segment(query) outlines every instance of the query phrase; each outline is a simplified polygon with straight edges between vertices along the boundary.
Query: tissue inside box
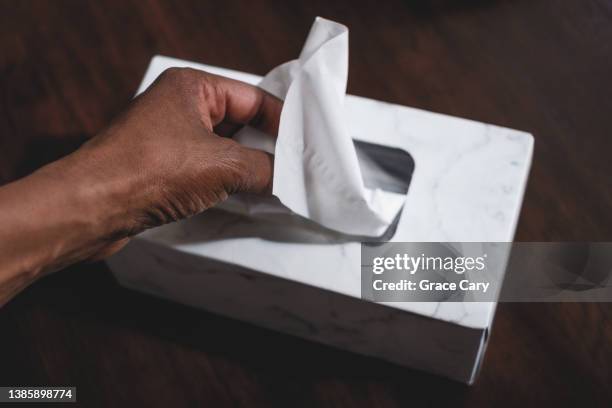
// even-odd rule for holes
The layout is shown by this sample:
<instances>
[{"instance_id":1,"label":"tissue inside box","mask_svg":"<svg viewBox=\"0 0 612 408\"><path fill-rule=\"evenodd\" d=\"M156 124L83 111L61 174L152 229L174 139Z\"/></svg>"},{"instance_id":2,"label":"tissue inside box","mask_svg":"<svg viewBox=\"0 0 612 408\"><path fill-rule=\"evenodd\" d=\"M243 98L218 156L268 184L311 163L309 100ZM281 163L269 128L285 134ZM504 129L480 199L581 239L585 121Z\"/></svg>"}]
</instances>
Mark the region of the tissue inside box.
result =
<instances>
[{"instance_id":1,"label":"tissue inside box","mask_svg":"<svg viewBox=\"0 0 612 408\"><path fill-rule=\"evenodd\" d=\"M389 193L395 193L403 196L407 194L414 167L414 161L411 155L407 152L401 149L360 141L354 140L354 142L365 187L371 190L375 190L379 189Z\"/></svg>"}]
</instances>

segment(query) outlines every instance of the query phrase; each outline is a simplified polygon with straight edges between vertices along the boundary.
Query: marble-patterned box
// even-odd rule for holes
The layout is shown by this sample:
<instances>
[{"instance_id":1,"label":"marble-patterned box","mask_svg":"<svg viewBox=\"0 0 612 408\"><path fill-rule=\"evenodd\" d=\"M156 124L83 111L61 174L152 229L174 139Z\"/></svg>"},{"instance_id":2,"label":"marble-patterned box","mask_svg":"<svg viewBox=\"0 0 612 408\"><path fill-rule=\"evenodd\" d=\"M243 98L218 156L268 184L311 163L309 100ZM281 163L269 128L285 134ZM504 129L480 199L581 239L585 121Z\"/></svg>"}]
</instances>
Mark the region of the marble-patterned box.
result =
<instances>
[{"instance_id":1,"label":"marble-patterned box","mask_svg":"<svg viewBox=\"0 0 612 408\"><path fill-rule=\"evenodd\" d=\"M210 311L362 354L378 357L398 364L425 370L467 383L473 383L483 356L496 305L490 302L454 303L411 302L379 304L360 300L360 243L334 241L316 233L305 233L297 227L249 220L239 215L213 209L191 219L147 231L137 237L123 250L107 262L122 285ZM406 202L392 240L414 242L462 242L513 241L532 156L533 138L527 133L349 95L346 100L351 136L356 140L403 149L413 155L415 166ZM175 66L189 66L252 83L260 81L258 76L156 55L152 60L139 91L143 91L164 69Z\"/></svg>"}]
</instances>

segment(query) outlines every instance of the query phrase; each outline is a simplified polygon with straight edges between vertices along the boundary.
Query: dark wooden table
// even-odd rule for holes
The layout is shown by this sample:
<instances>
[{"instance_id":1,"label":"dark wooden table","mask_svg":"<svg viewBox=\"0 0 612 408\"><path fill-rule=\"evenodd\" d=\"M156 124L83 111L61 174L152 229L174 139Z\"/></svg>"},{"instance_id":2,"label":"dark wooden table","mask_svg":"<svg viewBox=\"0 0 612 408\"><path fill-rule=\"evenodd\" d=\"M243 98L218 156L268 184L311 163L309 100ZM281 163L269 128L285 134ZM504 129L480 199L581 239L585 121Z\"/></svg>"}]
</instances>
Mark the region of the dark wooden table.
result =
<instances>
[{"instance_id":1,"label":"dark wooden table","mask_svg":"<svg viewBox=\"0 0 612 408\"><path fill-rule=\"evenodd\" d=\"M603 0L526 0L518 1L395 0L364 3L353 1L256 2L222 1L13 1L0 1L0 176L5 183L76 147L99 130L130 101L151 57L158 53L260 74L296 56L314 16L320 15L343 22L351 28L350 93L530 131L536 138L534 162L517 235L517 240L612 240L612 2ZM339 351L121 289L102 263L75 266L38 282L0 310L0 385L76 385L83 406L186 406L367 407L434 406L610 406L612 402L612 304L500 304L481 378L471 388L437 377Z\"/></svg>"}]
</instances>

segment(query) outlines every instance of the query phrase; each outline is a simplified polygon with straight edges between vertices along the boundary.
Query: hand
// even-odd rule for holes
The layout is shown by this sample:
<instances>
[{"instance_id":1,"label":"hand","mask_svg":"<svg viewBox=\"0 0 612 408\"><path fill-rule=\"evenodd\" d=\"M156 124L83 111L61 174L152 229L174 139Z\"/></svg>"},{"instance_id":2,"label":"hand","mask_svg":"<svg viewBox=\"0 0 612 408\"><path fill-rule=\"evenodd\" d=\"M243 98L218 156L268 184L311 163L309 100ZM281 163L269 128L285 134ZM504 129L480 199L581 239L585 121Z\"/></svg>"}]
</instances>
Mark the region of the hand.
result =
<instances>
[{"instance_id":1,"label":"hand","mask_svg":"<svg viewBox=\"0 0 612 408\"><path fill-rule=\"evenodd\" d=\"M224 136L246 123L272 135L277 134L282 104L280 100L251 85L191 69L176 68L165 71L145 93L136 98L132 105L105 130L70 155L39 170L26 178L0 188L0 223L7 227L0 231L0 273L13 278L12 289L18 288L45 272L61 268L79 260L104 258L122 247L131 236L148 228L197 214L225 199L229 195L236 192L268 193L271 189L273 161L267 153L247 148Z\"/></svg>"},{"instance_id":2,"label":"hand","mask_svg":"<svg viewBox=\"0 0 612 408\"><path fill-rule=\"evenodd\" d=\"M267 193L271 191L273 159L266 153L244 147L231 139L217 135L214 130L235 130L236 126L250 124L269 134L277 135L282 102L276 98L255 87L236 81L191 69L175 68L164 72L147 92L138 97L130 109L120 117L104 132L83 146L77 160L90 172L96 175L98 184L104 184L124 198L121 208L129 211L119 231L130 236L147 228L194 215L224 200L230 194L237 192Z\"/></svg>"}]
</instances>

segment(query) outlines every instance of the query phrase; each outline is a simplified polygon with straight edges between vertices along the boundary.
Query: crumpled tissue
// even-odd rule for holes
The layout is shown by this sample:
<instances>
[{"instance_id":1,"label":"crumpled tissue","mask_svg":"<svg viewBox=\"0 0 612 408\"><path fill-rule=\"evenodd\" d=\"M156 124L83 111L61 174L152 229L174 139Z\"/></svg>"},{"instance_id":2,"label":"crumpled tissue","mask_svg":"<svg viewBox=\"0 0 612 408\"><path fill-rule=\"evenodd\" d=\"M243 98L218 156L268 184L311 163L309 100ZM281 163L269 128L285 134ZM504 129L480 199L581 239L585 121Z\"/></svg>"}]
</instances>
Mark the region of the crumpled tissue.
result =
<instances>
[{"instance_id":1,"label":"crumpled tissue","mask_svg":"<svg viewBox=\"0 0 612 408\"><path fill-rule=\"evenodd\" d=\"M273 195L277 200L241 195L232 196L221 208L231 211L237 211L254 217L279 213L294 213L332 230L345 234L371 237L382 236L394 221L404 203L405 195L391 193L378 188L365 188L357 153L353 141L348 132L347 117L344 104L348 74L348 28L341 24L318 17L314 22L298 59L283 64L275 68L266 75L258 86L284 101L278 136L275 141L252 128L246 127L233 136L242 144L274 153Z\"/></svg>"}]
</instances>

